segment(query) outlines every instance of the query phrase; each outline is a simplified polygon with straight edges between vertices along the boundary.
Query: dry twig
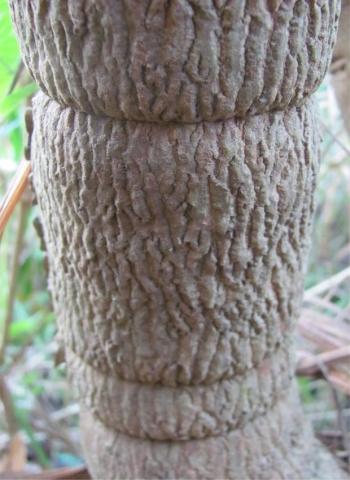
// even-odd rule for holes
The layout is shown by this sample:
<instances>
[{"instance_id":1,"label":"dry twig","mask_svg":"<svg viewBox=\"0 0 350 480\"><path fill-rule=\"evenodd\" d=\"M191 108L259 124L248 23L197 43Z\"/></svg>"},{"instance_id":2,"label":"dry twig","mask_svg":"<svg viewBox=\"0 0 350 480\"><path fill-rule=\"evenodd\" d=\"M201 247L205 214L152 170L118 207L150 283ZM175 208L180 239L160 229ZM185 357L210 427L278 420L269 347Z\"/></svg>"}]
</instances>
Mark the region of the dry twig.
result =
<instances>
[{"instance_id":1,"label":"dry twig","mask_svg":"<svg viewBox=\"0 0 350 480\"><path fill-rule=\"evenodd\" d=\"M0 238L2 234L8 221L11 216L25 189L28 182L28 179L31 168L30 162L23 160L20 164L12 181L7 191L3 200L0 205Z\"/></svg>"},{"instance_id":2,"label":"dry twig","mask_svg":"<svg viewBox=\"0 0 350 480\"><path fill-rule=\"evenodd\" d=\"M328 278L324 281L305 291L304 300L308 300L313 297L322 294L326 292L330 289L338 285L348 278L350 277L350 266L340 272Z\"/></svg>"}]
</instances>

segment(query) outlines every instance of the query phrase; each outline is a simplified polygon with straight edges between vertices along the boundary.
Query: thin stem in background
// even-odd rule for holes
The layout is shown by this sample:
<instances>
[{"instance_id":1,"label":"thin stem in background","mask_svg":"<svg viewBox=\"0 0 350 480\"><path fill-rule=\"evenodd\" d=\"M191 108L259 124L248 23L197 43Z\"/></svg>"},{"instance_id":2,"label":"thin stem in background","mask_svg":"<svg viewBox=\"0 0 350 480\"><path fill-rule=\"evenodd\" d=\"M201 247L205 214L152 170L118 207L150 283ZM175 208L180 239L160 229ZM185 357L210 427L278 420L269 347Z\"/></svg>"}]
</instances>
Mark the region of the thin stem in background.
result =
<instances>
[{"instance_id":1,"label":"thin stem in background","mask_svg":"<svg viewBox=\"0 0 350 480\"><path fill-rule=\"evenodd\" d=\"M2 365L4 361L5 352L8 340L10 327L13 318L13 314L16 291L16 284L21 252L22 250L25 230L27 214L29 206L27 202L21 201L19 207L19 211L18 222L13 255L9 281L9 289L6 309L0 346L0 365Z\"/></svg>"}]
</instances>

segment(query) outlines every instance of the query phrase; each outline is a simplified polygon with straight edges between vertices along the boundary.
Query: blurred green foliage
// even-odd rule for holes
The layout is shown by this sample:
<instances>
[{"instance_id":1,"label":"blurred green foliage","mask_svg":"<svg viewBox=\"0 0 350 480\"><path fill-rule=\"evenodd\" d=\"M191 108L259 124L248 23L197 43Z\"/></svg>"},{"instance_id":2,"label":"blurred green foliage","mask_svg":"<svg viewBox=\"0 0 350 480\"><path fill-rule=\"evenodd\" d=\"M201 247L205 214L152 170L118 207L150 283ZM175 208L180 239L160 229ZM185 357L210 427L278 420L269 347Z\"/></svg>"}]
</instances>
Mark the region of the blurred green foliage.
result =
<instances>
[{"instance_id":1,"label":"blurred green foliage","mask_svg":"<svg viewBox=\"0 0 350 480\"><path fill-rule=\"evenodd\" d=\"M0 129L0 141L8 140L12 149L12 155L14 160L18 161L23 153L23 143L22 110L23 104L30 94L34 92L36 88L32 82L21 85L11 91L11 89L17 70L21 67L20 53L18 45L11 22L7 0L0 0L0 37L1 41L0 62L0 116L1 120Z\"/></svg>"}]
</instances>

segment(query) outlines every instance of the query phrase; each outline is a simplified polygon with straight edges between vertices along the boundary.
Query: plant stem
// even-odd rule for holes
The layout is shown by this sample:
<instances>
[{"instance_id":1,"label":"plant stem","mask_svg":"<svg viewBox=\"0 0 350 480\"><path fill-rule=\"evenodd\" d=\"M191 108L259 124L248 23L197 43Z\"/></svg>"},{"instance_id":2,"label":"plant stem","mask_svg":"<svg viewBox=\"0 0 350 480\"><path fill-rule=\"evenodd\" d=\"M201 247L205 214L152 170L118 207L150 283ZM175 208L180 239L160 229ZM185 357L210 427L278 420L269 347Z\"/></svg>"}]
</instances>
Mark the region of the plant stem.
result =
<instances>
[{"instance_id":1,"label":"plant stem","mask_svg":"<svg viewBox=\"0 0 350 480\"><path fill-rule=\"evenodd\" d=\"M10 327L13 317L13 313L16 291L16 284L18 269L20 261L20 256L22 248L25 230L27 213L28 207L28 203L24 201L20 202L17 230L10 274L8 299L3 326L3 331L0 346L0 365L2 365L4 360L5 352L9 334Z\"/></svg>"},{"instance_id":2,"label":"plant stem","mask_svg":"<svg viewBox=\"0 0 350 480\"><path fill-rule=\"evenodd\" d=\"M3 405L8 431L10 437L14 436L18 429L17 423L12 402L11 395L8 388L4 377L0 374L0 399Z\"/></svg>"}]
</instances>

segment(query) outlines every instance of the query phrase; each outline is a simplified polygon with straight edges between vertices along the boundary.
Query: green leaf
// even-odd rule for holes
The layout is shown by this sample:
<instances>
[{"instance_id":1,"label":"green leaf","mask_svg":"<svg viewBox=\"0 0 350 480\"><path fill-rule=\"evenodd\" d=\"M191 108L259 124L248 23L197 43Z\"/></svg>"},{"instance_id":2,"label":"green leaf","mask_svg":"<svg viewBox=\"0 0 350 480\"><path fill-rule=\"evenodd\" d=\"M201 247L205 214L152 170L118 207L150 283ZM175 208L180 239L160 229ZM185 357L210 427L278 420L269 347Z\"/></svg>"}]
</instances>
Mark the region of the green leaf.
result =
<instances>
[{"instance_id":1,"label":"green leaf","mask_svg":"<svg viewBox=\"0 0 350 480\"><path fill-rule=\"evenodd\" d=\"M10 328L10 340L13 342L18 342L28 337L36 332L40 323L42 315L40 313L36 313L23 319L12 322Z\"/></svg>"},{"instance_id":2,"label":"green leaf","mask_svg":"<svg viewBox=\"0 0 350 480\"><path fill-rule=\"evenodd\" d=\"M13 29L7 0L0 0L0 37L1 41L0 58L0 102L6 96L13 78L20 63L20 50Z\"/></svg>"},{"instance_id":3,"label":"green leaf","mask_svg":"<svg viewBox=\"0 0 350 480\"><path fill-rule=\"evenodd\" d=\"M18 88L9 95L4 98L0 105L0 116L6 117L19 108L23 103L25 99L35 92L36 92L38 87L33 83Z\"/></svg>"},{"instance_id":4,"label":"green leaf","mask_svg":"<svg viewBox=\"0 0 350 480\"><path fill-rule=\"evenodd\" d=\"M313 396L310 389L310 379L309 379L305 377L298 377L297 379L298 389L299 387L299 392L304 404L308 404L312 403L313 399Z\"/></svg>"}]
</instances>

